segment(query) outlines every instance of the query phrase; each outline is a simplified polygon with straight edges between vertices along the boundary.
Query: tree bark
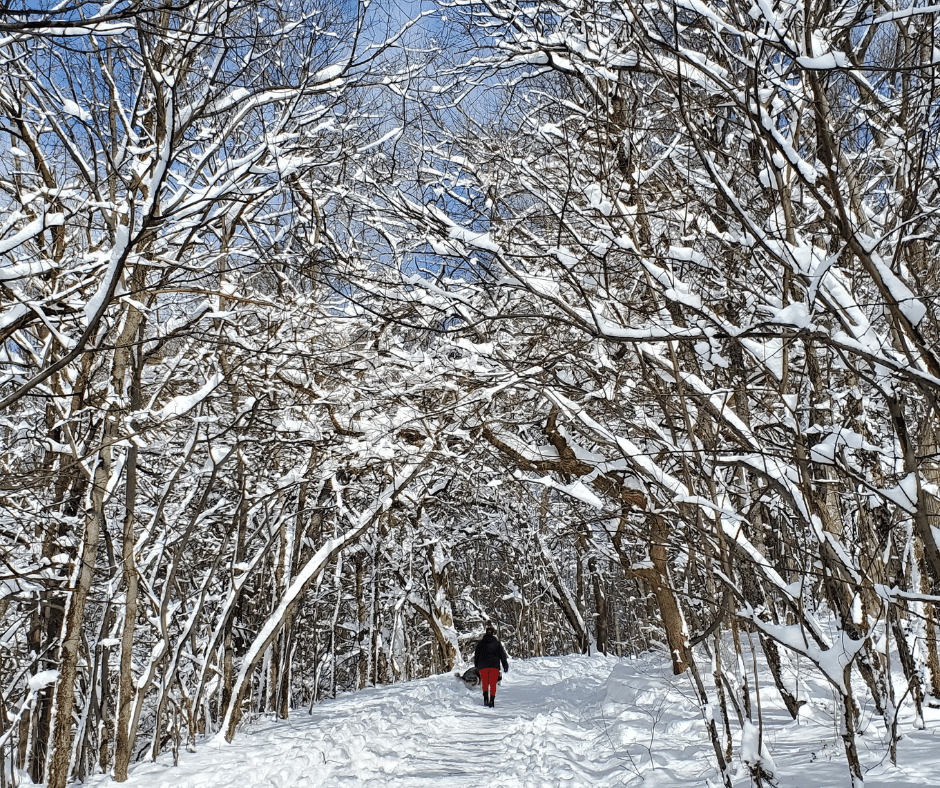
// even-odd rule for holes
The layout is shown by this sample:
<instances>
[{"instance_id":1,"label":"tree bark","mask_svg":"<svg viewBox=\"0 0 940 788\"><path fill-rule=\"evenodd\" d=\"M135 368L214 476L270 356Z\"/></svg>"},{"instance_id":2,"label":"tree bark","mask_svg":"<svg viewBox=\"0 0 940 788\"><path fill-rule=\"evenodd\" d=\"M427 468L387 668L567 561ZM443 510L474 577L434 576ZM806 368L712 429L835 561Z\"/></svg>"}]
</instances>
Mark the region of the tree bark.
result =
<instances>
[{"instance_id":1,"label":"tree bark","mask_svg":"<svg viewBox=\"0 0 940 788\"><path fill-rule=\"evenodd\" d=\"M88 593L92 584L99 540L104 520L104 499L110 474L111 454L109 442L110 435L107 430L103 436L105 444L99 452L93 478L94 482L90 495L91 507L85 518L85 529L73 587L65 618L65 629L59 656L59 676L56 684L51 746L48 771L48 788L66 788L71 752L72 716L81 633Z\"/></svg>"},{"instance_id":2,"label":"tree bark","mask_svg":"<svg viewBox=\"0 0 940 788\"><path fill-rule=\"evenodd\" d=\"M130 759L135 737L130 725L135 685L133 673L133 642L137 613L138 581L134 551L135 543L134 523L137 476L137 447L133 445L128 450L126 474L125 516L122 540L122 559L125 599L124 627L122 631L119 676L119 694L114 769L114 779L119 782L126 781Z\"/></svg>"}]
</instances>

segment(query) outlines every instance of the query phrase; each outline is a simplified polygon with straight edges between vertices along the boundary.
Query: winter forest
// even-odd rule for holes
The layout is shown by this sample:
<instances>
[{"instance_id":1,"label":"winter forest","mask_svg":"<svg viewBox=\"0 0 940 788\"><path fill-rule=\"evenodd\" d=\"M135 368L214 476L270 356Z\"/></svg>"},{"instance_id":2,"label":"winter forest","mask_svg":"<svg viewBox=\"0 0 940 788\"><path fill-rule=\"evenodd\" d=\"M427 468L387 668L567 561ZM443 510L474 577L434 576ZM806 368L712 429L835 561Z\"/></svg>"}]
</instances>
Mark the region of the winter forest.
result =
<instances>
[{"instance_id":1,"label":"winter forest","mask_svg":"<svg viewBox=\"0 0 940 788\"><path fill-rule=\"evenodd\" d=\"M596 653L626 656L657 652L687 681L703 711L701 729L724 785L745 724L762 729L754 691L758 659L794 718L807 699L798 675L811 673L831 687L847 784L863 785L858 749L860 709L867 709L888 759L896 760L900 711L940 704L940 158L940 49L937 7L920 0L323 0L9 0L0 14L0 785L28 778L55 788L107 771L123 782L132 763L194 748L204 735L234 736L247 718L311 706L340 692L443 673L465 662L486 623L494 623L513 658Z\"/></svg>"}]
</instances>

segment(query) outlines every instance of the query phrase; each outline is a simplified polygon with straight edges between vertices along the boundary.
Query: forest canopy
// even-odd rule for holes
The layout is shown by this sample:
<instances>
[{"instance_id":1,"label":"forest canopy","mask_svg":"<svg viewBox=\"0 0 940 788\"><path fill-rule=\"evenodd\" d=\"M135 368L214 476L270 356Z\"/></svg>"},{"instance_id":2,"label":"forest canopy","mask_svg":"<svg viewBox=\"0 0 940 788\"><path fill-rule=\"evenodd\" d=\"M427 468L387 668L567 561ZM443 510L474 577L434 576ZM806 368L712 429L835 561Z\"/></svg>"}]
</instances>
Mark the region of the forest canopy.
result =
<instances>
[{"instance_id":1,"label":"forest canopy","mask_svg":"<svg viewBox=\"0 0 940 788\"><path fill-rule=\"evenodd\" d=\"M760 657L793 718L806 701L798 671L813 671L831 684L851 784L864 784L856 742L861 705L875 709L889 758L896 761L900 708L940 704L940 480L939 51L937 8L920 2L781 3L699 0L368 3L340 0L69 0L61 4L4 3L0 23L0 783L27 778L57 788L103 770L123 782L130 764L217 734L230 740L245 717L287 713L342 691L454 670L490 623L513 656L657 651L692 682L716 765L727 787L742 727L760 722L750 663Z\"/></svg>"}]
</instances>

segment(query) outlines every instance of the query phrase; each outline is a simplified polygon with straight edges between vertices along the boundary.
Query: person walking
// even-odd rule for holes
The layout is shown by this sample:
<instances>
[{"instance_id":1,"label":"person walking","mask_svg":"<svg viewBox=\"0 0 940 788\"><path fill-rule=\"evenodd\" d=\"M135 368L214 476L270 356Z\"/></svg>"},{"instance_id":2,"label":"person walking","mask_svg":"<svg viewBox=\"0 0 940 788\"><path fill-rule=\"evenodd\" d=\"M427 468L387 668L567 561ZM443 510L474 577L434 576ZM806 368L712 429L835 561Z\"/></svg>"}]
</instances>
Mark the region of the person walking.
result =
<instances>
[{"instance_id":1,"label":"person walking","mask_svg":"<svg viewBox=\"0 0 940 788\"><path fill-rule=\"evenodd\" d=\"M487 626L485 633L475 648L474 665L480 675L483 689L484 707L495 708L495 697L499 675L499 668L501 663L504 671L508 673L508 659L504 648L496 636L493 626Z\"/></svg>"}]
</instances>

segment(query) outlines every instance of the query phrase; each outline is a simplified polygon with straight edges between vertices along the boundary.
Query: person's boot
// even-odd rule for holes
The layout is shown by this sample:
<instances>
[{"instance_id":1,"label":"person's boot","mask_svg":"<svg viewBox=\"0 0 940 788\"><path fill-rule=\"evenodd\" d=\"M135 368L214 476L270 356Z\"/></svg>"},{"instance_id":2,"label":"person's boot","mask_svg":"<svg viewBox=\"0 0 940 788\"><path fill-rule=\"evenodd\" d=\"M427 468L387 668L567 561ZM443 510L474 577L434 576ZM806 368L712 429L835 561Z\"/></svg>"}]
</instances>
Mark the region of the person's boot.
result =
<instances>
[{"instance_id":1,"label":"person's boot","mask_svg":"<svg viewBox=\"0 0 940 788\"><path fill-rule=\"evenodd\" d=\"M485 691L483 692L484 706L487 707L491 706L491 701L490 696L488 692Z\"/></svg>"},{"instance_id":2,"label":"person's boot","mask_svg":"<svg viewBox=\"0 0 940 788\"><path fill-rule=\"evenodd\" d=\"M488 706L490 708L495 708L495 694L494 694L489 697Z\"/></svg>"}]
</instances>

